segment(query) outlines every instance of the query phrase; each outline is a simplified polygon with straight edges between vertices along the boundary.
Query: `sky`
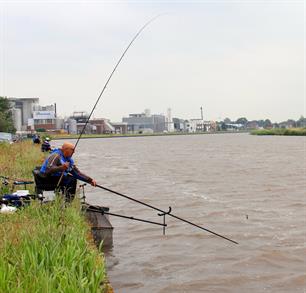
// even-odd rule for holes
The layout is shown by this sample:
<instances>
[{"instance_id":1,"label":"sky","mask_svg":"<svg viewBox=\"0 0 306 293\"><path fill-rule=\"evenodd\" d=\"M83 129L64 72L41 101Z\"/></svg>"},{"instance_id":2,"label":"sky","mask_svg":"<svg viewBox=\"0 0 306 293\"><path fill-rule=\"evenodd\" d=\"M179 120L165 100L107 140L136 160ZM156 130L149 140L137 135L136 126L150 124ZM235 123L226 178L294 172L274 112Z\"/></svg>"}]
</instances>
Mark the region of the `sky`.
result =
<instances>
[{"instance_id":1,"label":"sky","mask_svg":"<svg viewBox=\"0 0 306 293\"><path fill-rule=\"evenodd\" d=\"M188 119L201 117L200 107L203 106L204 120L222 120L227 117L233 120L245 116L248 120L269 118L273 123L291 119L299 119L301 115L306 116L305 79L305 1L274 1L270 0L220 1L33 1L0 1L0 96L15 97L39 97L41 105L57 103L58 115L70 116L73 111L91 111L112 70L125 49L140 28L154 16L162 14L141 33L130 48L110 81L93 114L94 118L108 118L115 122L131 113L140 113L149 108L153 114L167 113L167 109L171 108L173 117Z\"/></svg>"}]
</instances>

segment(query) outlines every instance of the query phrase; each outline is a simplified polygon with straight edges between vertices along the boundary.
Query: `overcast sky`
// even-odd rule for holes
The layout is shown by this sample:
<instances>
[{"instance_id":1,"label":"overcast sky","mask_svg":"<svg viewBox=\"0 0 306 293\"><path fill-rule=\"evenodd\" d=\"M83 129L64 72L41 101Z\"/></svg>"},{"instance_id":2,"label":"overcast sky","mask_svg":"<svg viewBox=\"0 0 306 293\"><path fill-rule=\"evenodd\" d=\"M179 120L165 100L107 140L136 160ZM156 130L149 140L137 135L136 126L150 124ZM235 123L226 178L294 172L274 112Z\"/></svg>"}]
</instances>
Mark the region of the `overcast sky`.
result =
<instances>
[{"instance_id":1,"label":"overcast sky","mask_svg":"<svg viewBox=\"0 0 306 293\"><path fill-rule=\"evenodd\" d=\"M168 107L172 108L172 117L187 118L200 118L200 106L203 106L205 120L220 120L228 117L234 120L244 116L250 120L268 118L274 121L296 119L305 114L305 5L304 1L246 1L93 1L0 1L0 65L0 95L11 97L39 97L42 105L56 103L60 116L69 115L74 111L90 111L114 66L130 41L143 24L156 15L166 13L148 26L134 43L118 68L101 99L93 116L109 118L113 121L119 121L130 113L139 113L148 107L152 113L166 113Z\"/></svg>"}]
</instances>

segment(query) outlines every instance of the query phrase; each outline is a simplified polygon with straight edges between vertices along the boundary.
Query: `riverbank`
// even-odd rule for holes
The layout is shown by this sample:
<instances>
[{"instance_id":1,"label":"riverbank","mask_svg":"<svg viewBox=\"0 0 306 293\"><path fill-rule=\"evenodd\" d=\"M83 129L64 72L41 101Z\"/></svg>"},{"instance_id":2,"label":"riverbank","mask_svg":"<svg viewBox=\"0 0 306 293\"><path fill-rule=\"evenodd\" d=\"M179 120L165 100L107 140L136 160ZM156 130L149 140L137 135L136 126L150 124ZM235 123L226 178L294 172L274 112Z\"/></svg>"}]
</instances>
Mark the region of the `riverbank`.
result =
<instances>
[{"instance_id":1,"label":"riverbank","mask_svg":"<svg viewBox=\"0 0 306 293\"><path fill-rule=\"evenodd\" d=\"M219 134L238 133L249 133L249 131L217 131L213 132L196 132L192 133L182 132L178 132L156 133L150 133L146 134L142 133L136 134L83 134L81 138L114 138L135 137L142 137L163 136L181 136L192 135L190 136L197 135ZM54 140L67 139L77 139L79 136L79 134L51 134L51 138Z\"/></svg>"},{"instance_id":2,"label":"riverbank","mask_svg":"<svg viewBox=\"0 0 306 293\"><path fill-rule=\"evenodd\" d=\"M293 128L289 129L278 128L274 129L267 129L255 130L251 131L251 134L254 135L276 135L295 136L306 136L306 128Z\"/></svg>"},{"instance_id":3,"label":"riverbank","mask_svg":"<svg viewBox=\"0 0 306 293\"><path fill-rule=\"evenodd\" d=\"M0 233L2 238L0 244L0 292L105 292L109 292L103 254L97 250L90 233L90 229L81 211L80 204L77 200L63 210L63 200L59 198L50 204L42 205L35 201L29 206L12 214L0 214ZM29 141L13 144L0 144L0 175L14 178L32 179L31 171L36 165L40 165L44 158L39 146L35 146ZM7 186L1 188L1 194L8 191Z\"/></svg>"}]
</instances>

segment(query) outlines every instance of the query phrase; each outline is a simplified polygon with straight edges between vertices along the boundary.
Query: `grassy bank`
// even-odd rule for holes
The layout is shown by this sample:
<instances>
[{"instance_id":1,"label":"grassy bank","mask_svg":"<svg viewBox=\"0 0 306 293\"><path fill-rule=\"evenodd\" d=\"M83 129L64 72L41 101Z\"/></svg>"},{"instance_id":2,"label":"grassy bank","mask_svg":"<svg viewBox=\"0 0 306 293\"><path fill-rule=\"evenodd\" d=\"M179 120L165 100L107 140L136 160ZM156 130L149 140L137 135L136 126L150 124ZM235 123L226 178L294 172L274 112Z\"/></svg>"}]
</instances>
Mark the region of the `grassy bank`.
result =
<instances>
[{"instance_id":1,"label":"grassy bank","mask_svg":"<svg viewBox=\"0 0 306 293\"><path fill-rule=\"evenodd\" d=\"M44 159L44 154L40 150L40 146L36 145L35 147L30 141L23 141L23 142L11 144L4 143L0 143L0 174L7 177L28 179L32 179L32 169L37 165L41 165Z\"/></svg>"},{"instance_id":2,"label":"grassy bank","mask_svg":"<svg viewBox=\"0 0 306 293\"><path fill-rule=\"evenodd\" d=\"M287 129L280 128L276 129L269 129L255 130L251 131L251 134L254 135L277 135L296 136L306 136L306 128L297 128Z\"/></svg>"},{"instance_id":3,"label":"grassy bank","mask_svg":"<svg viewBox=\"0 0 306 293\"><path fill-rule=\"evenodd\" d=\"M0 214L0 231L1 235L0 250L0 292L107 292L107 286L105 269L103 257L96 248L91 238L89 228L81 212L79 204L77 200L70 206L64 209L62 200L58 198L54 203L41 205L35 201L30 206L12 214ZM32 179L31 172L34 166L39 165L43 159L40 149L34 146L29 141L18 144L8 145L0 144L0 174L8 177Z\"/></svg>"}]
</instances>

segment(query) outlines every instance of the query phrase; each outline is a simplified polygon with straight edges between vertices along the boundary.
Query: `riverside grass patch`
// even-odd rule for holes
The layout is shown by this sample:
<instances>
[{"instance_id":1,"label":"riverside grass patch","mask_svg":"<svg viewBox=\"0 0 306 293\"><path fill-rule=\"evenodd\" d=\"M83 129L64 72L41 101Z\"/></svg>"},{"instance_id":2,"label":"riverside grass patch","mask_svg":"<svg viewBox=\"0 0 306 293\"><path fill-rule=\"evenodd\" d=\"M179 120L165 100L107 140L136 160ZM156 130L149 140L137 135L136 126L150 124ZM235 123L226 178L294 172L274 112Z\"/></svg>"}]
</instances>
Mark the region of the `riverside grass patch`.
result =
<instances>
[{"instance_id":1,"label":"riverside grass patch","mask_svg":"<svg viewBox=\"0 0 306 293\"><path fill-rule=\"evenodd\" d=\"M254 135L277 135L294 136L306 136L306 128L293 128L289 129L281 128L276 128L274 129L269 129L255 130L251 131L251 134Z\"/></svg>"},{"instance_id":2,"label":"riverside grass patch","mask_svg":"<svg viewBox=\"0 0 306 293\"><path fill-rule=\"evenodd\" d=\"M33 180L32 170L33 170L35 166L41 165L44 160L45 156L40 149L40 145L34 145L29 141L24 141L12 144L4 143L0 143L0 175L11 178L10 183L16 179L20 179ZM8 188L5 188L5 186L1 186L1 194L8 192ZM32 192L34 191L33 185L28 185L29 190Z\"/></svg>"},{"instance_id":3,"label":"riverside grass patch","mask_svg":"<svg viewBox=\"0 0 306 293\"><path fill-rule=\"evenodd\" d=\"M96 249L84 216L81 211L79 201L75 200L72 204L64 208L63 198L58 197L53 203L43 204L33 201L31 205L12 214L0 214L0 293L16 292L21 293L44 292L106 292L111 289L106 285L107 280L104 261L102 253ZM16 179L33 180L32 169L43 162L45 155L40 150L40 145L34 145L29 141L10 144L0 142L0 175ZM7 186L1 186L0 191L0 196L8 191ZM30 184L29 189L33 190Z\"/></svg>"},{"instance_id":4,"label":"riverside grass patch","mask_svg":"<svg viewBox=\"0 0 306 293\"><path fill-rule=\"evenodd\" d=\"M90 231L85 219L81 214L79 201L75 200L72 205L65 207L63 199L59 195L54 202L42 205L36 202L14 214L0 214L0 231L1 235L0 250L0 292L97 292L107 292L106 276L103 255L94 246L92 240L88 241L90 237Z\"/></svg>"}]
</instances>

